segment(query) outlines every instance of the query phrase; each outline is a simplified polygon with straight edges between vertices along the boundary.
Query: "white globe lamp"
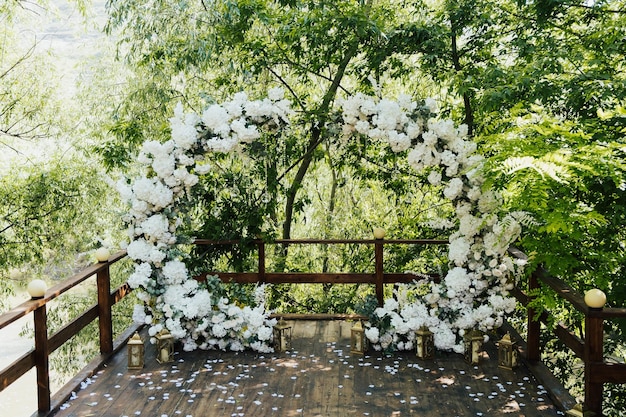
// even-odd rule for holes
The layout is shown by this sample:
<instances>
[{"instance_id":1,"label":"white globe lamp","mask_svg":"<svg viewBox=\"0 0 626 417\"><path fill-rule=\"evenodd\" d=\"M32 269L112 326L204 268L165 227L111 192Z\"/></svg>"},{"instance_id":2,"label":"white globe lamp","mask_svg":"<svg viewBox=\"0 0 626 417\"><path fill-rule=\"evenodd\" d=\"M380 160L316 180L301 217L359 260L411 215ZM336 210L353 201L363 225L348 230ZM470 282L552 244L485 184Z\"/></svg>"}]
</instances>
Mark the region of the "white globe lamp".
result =
<instances>
[{"instance_id":1,"label":"white globe lamp","mask_svg":"<svg viewBox=\"0 0 626 417\"><path fill-rule=\"evenodd\" d=\"M604 292L598 289L591 289L586 292L584 298L585 303L588 307L593 308L599 309L603 308L606 303L607 298Z\"/></svg>"},{"instance_id":2,"label":"white globe lamp","mask_svg":"<svg viewBox=\"0 0 626 417\"><path fill-rule=\"evenodd\" d=\"M40 279L35 279L30 282L27 287L27 291L33 300L34 299L43 298L47 289L47 285L46 282Z\"/></svg>"},{"instance_id":3,"label":"white globe lamp","mask_svg":"<svg viewBox=\"0 0 626 417\"><path fill-rule=\"evenodd\" d=\"M104 247L101 247L96 250L95 255L96 258L98 262L107 262L110 256L110 253L108 249Z\"/></svg>"},{"instance_id":4,"label":"white globe lamp","mask_svg":"<svg viewBox=\"0 0 626 417\"><path fill-rule=\"evenodd\" d=\"M385 237L386 233L385 229L378 227L377 227L373 229L373 234L375 239L382 239Z\"/></svg>"}]
</instances>

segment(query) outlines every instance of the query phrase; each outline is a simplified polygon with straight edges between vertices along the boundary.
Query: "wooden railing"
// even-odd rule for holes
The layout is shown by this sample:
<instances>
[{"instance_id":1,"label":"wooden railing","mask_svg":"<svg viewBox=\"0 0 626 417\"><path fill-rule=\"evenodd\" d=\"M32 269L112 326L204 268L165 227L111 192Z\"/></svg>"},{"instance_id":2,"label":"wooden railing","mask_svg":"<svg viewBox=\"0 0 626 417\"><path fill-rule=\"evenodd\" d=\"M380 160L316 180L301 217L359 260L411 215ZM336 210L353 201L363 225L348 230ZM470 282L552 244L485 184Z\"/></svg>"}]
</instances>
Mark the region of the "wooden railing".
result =
<instances>
[{"instance_id":1,"label":"wooden railing","mask_svg":"<svg viewBox=\"0 0 626 417\"><path fill-rule=\"evenodd\" d=\"M105 262L92 265L69 279L50 288L42 299L29 300L0 316L0 330L33 312L35 347L0 372L0 392L6 388L31 369L36 367L39 415L47 415L51 409L58 408L76 386L103 363L126 342L139 326L133 325L114 341L112 327L112 307L132 290L125 284L111 291L109 266L126 257L125 252L120 252ZM379 306L384 303L384 284L411 282L424 277L406 273L388 273L384 271L384 244L401 244L436 245L447 244L446 240L347 240L293 240L279 240L269 243L258 240L253 242L258 248L258 272L216 273L225 282L254 283L335 283L339 284L360 283L374 285ZM549 275L541 268L529 276L528 288L532 290L540 288L540 282L551 288L585 315L585 335L583 340L559 323L553 328L553 332L584 362L585 384L585 397L584 408L601 416L603 384L608 383L626 384L626 365L606 362L603 351L603 332L604 320L626 317L626 308L592 309L585 305L583 297L562 281ZM374 270L369 273L327 273L267 272L265 250L267 244L292 245L309 245L362 244L374 246ZM51 402L49 363L49 355L98 317L99 320L99 339L101 355L93 360L86 368L55 395L55 403ZM97 279L98 302L51 336L48 337L47 304L65 292L95 275ZM541 348L540 339L541 323L548 324L550 320L547 310L537 314L530 305L531 297L516 287L512 292L522 304L528 308L528 320L526 358L530 362L541 362ZM223 245L240 243L235 241L196 240L196 245ZM519 251L511 249L512 256L526 257Z\"/></svg>"},{"instance_id":2,"label":"wooden railing","mask_svg":"<svg viewBox=\"0 0 626 417\"><path fill-rule=\"evenodd\" d=\"M99 345L101 355L93 361L102 363L112 355L129 338L138 326L132 326L114 341L113 336L112 306L128 294L132 289L125 283L111 292L110 285L110 265L126 257L126 252L120 252L110 257L108 261L95 264L68 279L48 289L42 298L27 301L0 316L0 330L14 323L19 319L32 313L34 329L34 348L0 371L0 392L6 388L34 367L36 370L38 415L47 415L50 410L60 404L51 404L49 357L52 353L94 320L99 319ZM96 276L98 303L92 306L52 335L48 336L47 306L50 302L94 275ZM78 383L74 379L61 389L60 401L64 401Z\"/></svg>"},{"instance_id":3,"label":"wooden railing","mask_svg":"<svg viewBox=\"0 0 626 417\"><path fill-rule=\"evenodd\" d=\"M553 290L560 297L570 303L573 307L584 315L584 340L560 323L553 324L548 311L537 312L530 304L532 297L518 288L514 289L513 293L520 303L527 307L528 314L526 358L530 361L541 361L541 347L540 336L542 323L551 327L552 332L579 358L584 362L584 398L583 411L591 412L598 416L602 415L603 384L607 383L626 384L626 364L620 363L608 363L604 356L604 320L620 318L626 318L626 308L590 308L585 304L583 296L560 279L552 276L543 268L538 268L528 277L528 288L530 293L541 288L542 283ZM511 249L510 253L514 256L523 259L527 257L519 250Z\"/></svg>"},{"instance_id":4,"label":"wooden railing","mask_svg":"<svg viewBox=\"0 0 626 417\"><path fill-rule=\"evenodd\" d=\"M384 273L384 245L443 245L448 244L448 240L422 239L376 239L366 240L344 239L325 240L319 239L279 239L270 243L259 240L255 240L251 243L257 246L258 260L258 272L238 272L234 273L214 272L209 272L198 278L208 275L217 275L223 282L250 283L268 283L272 284L287 283L310 284L346 284L357 283L374 285L378 304L382 307L384 300L384 284L401 283L408 283L421 278L411 273ZM374 245L374 270L370 273L313 273L291 272L266 272L266 248L268 244L277 245L342 245L349 244ZM195 245L237 245L240 241L220 241L201 239L196 239ZM437 279L435 274L430 278Z\"/></svg>"},{"instance_id":5,"label":"wooden railing","mask_svg":"<svg viewBox=\"0 0 626 417\"><path fill-rule=\"evenodd\" d=\"M29 300L0 316L0 330L14 323L19 319L33 313L35 347L0 371L0 392L5 389L30 370L36 368L38 406L38 414L44 416L56 409L66 400L77 385L97 369L114 353L119 350L139 326L133 325L113 341L112 306L132 291L126 283L111 291L110 284L110 266L126 257L126 252L120 252L110 257L108 261L95 264L66 280L48 289L43 298ZM361 274L353 273L273 273L265 271L265 241L254 241L258 245L259 263L257 272L239 273L220 273L220 278L226 282L309 283L370 283L375 285L379 303L383 303L383 284L388 283L409 282L417 277L411 274L385 273L383 265L383 244L447 244L444 240L278 240L272 243L284 245L299 244L373 244L375 253L374 272ZM50 383L49 357L52 353L97 318L99 322L99 336L100 356L95 358L82 372L70 381L55 394L53 402ZM48 335L47 307L50 302L94 275L96 275L98 303L93 305L69 323L49 337ZM196 240L197 245L226 244L234 244L239 242L231 241Z\"/></svg>"}]
</instances>

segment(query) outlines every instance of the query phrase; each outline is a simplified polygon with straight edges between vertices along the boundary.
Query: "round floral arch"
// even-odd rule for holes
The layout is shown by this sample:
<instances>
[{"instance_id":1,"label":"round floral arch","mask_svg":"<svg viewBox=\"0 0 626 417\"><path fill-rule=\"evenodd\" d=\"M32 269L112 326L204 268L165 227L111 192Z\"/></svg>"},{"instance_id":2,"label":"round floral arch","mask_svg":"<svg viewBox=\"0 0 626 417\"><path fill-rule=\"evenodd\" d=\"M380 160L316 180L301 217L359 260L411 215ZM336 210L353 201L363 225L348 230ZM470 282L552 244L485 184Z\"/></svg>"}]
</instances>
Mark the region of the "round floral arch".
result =
<instances>
[{"instance_id":1,"label":"round floral arch","mask_svg":"<svg viewBox=\"0 0 626 417\"><path fill-rule=\"evenodd\" d=\"M507 254L508 246L519 237L526 214L501 212L502 198L496 191L485 188L481 171L483 158L476 153L476 145L467 139L467 126L456 127L452 121L438 118L435 102L430 100L419 103L406 95L392 101L358 94L338 102L346 141L357 134L388 143L393 152L406 152L410 166L419 171L428 170L428 183L441 187L444 197L453 204L456 219L443 223L451 232L449 239L449 270L439 283L423 281L401 286L395 297L376 310L367 325L366 335L376 349L413 349L416 330L424 326L433 331L436 348L462 352L462 336L467 329L491 330L501 325L505 314L514 310L515 300L507 295L519 266ZM127 224L130 241L126 251L136 265L128 281L144 304L135 307L134 320L150 325L149 334L153 337L165 327L182 342L185 350L214 348L236 350L248 348L264 352L271 351L272 328L275 323L264 303L264 286L258 286L255 305L242 307L225 298L214 301L210 290L191 277L180 252L174 247L183 240L176 232L181 223L178 207L188 199L199 175L212 169L206 157L209 153L241 151L242 145L260 138L263 130L287 128L292 111L281 89L271 89L264 100L249 100L245 93L236 94L231 101L211 105L201 114L185 113L180 103L170 121L171 139L165 142L145 141L137 159L145 167L143 175L131 181L120 181L118 189L130 208L124 219Z\"/></svg>"}]
</instances>

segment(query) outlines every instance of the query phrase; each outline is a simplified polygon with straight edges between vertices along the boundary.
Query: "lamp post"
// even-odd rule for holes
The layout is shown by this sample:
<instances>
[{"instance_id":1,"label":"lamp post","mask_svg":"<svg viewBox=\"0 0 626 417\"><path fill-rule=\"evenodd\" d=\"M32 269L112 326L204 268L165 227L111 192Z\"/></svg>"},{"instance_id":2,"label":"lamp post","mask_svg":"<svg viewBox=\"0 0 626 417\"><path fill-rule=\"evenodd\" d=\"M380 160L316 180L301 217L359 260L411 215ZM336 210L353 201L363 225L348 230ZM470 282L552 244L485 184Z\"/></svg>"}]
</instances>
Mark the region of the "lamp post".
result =
<instances>
[{"instance_id":1,"label":"lamp post","mask_svg":"<svg viewBox=\"0 0 626 417\"><path fill-rule=\"evenodd\" d=\"M434 335L426 326L422 326L421 328L416 331L416 356L421 359L432 359L434 356Z\"/></svg>"},{"instance_id":2,"label":"lamp post","mask_svg":"<svg viewBox=\"0 0 626 417\"><path fill-rule=\"evenodd\" d=\"M351 353L358 354L364 354L367 349L367 341L364 330L362 324L359 319L351 329Z\"/></svg>"},{"instance_id":3,"label":"lamp post","mask_svg":"<svg viewBox=\"0 0 626 417\"><path fill-rule=\"evenodd\" d=\"M282 317L281 317L278 322L273 329L273 333L274 347L277 352L284 352L291 349L292 331L292 327L286 323Z\"/></svg>"},{"instance_id":4,"label":"lamp post","mask_svg":"<svg viewBox=\"0 0 626 417\"><path fill-rule=\"evenodd\" d=\"M128 365L127 364L128 369L142 369L144 366L144 344L140 337L138 333L135 333L127 343Z\"/></svg>"}]
</instances>

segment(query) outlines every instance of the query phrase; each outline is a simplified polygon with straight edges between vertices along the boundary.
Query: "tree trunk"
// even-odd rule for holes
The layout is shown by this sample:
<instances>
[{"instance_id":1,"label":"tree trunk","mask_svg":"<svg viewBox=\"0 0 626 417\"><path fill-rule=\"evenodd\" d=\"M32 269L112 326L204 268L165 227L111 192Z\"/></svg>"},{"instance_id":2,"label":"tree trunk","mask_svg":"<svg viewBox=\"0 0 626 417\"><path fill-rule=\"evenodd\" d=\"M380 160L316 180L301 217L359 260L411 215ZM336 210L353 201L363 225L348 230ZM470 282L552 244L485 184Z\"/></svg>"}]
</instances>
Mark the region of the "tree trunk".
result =
<instances>
[{"instance_id":1,"label":"tree trunk","mask_svg":"<svg viewBox=\"0 0 626 417\"><path fill-rule=\"evenodd\" d=\"M471 101L471 95L466 89L462 94L464 106L464 122L468 127L468 135L472 137L473 131L473 127L474 119ZM458 51L457 40L457 28L455 23L451 20L451 44L452 60L455 71L459 72L463 69L460 63L460 59Z\"/></svg>"}]
</instances>

